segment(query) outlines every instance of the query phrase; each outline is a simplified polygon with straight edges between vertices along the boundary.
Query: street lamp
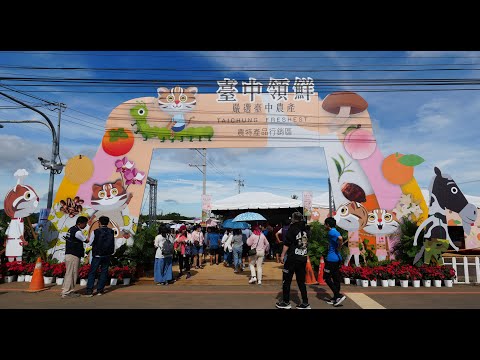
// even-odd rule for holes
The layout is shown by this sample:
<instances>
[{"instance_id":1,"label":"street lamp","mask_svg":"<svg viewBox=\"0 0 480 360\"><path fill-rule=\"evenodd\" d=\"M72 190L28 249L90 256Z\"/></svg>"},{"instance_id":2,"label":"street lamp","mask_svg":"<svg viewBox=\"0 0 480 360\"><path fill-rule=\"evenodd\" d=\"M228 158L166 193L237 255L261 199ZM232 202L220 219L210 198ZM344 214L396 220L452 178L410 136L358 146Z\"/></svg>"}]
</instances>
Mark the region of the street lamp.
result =
<instances>
[{"instance_id":1,"label":"street lamp","mask_svg":"<svg viewBox=\"0 0 480 360\"><path fill-rule=\"evenodd\" d=\"M52 123L48 117L44 113L33 107L3 92L0 92L0 95L4 96L15 102L24 106L38 113L47 121L48 125L40 121L31 120L19 121L0 121L3 123L26 123L30 122L43 124L46 126L48 126L51 131L52 135L52 153L50 161L42 161L40 157L39 159L42 165L46 170L50 169L49 187L47 203L47 208L51 209L53 200L54 174L60 174L64 166L61 162L56 164L56 159L59 155L59 140L55 129Z\"/></svg>"}]
</instances>

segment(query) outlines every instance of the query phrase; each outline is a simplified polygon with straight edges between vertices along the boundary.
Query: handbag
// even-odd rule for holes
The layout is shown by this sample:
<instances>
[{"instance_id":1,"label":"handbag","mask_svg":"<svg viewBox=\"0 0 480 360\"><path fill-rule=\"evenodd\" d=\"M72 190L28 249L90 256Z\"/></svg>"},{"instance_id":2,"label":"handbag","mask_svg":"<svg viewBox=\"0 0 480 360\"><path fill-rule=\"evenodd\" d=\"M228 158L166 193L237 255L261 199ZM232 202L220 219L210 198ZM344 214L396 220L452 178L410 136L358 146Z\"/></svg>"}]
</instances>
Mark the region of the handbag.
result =
<instances>
[{"instance_id":1,"label":"handbag","mask_svg":"<svg viewBox=\"0 0 480 360\"><path fill-rule=\"evenodd\" d=\"M257 242L257 243L254 248L252 248L248 251L248 255L251 256L255 256L257 255L257 251L256 248L260 239L261 235L260 234Z\"/></svg>"}]
</instances>

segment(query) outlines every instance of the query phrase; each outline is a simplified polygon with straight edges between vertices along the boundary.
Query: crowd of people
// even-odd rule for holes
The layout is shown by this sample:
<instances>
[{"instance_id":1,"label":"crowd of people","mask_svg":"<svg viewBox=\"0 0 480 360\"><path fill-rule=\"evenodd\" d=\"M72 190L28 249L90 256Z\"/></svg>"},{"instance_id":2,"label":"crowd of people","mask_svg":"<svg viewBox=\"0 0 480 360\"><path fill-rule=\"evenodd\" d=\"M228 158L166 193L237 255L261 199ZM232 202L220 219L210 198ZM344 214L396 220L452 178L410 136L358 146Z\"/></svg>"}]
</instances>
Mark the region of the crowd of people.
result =
<instances>
[{"instance_id":1,"label":"crowd of people","mask_svg":"<svg viewBox=\"0 0 480 360\"><path fill-rule=\"evenodd\" d=\"M282 299L275 304L277 308L290 309L290 288L294 274L301 294L302 302L295 307L299 309L310 309L305 282L309 232L301 213L294 211L290 221L273 227L268 224L264 225L258 224L246 229L223 229L223 233L216 227L208 227L205 234L199 224L189 229L184 224L176 231L172 231L166 227L160 227L154 241L154 245L156 249L154 267L154 280L157 285L167 285L179 280L185 275L186 280L192 276L191 269L203 269L209 255L209 266L217 266L222 263L226 267L232 267L235 274L245 271L248 260L250 275L248 283L261 285L263 272L262 266L266 257L283 264ZM76 297L81 296L74 291L80 260L84 255L83 243L92 242L92 261L86 289L86 296L92 296L96 271L101 270L96 294L102 295L107 281L110 258L114 251L114 234L112 229L108 228L109 218L103 216L99 218L100 227L92 232L88 239L81 231L87 226L87 218L81 216L76 220L76 225L70 228L66 241L66 274L61 297ZM325 264L324 277L334 296L326 299L327 303L338 306L347 298L340 291L340 276L339 271L342 260L339 250L344 240L336 228L335 218L328 217L325 221L325 226L328 231L329 246ZM178 275L174 279L173 266L175 259L178 263Z\"/></svg>"},{"instance_id":2,"label":"crowd of people","mask_svg":"<svg viewBox=\"0 0 480 360\"><path fill-rule=\"evenodd\" d=\"M220 229L216 227L208 227L204 233L200 225L195 225L189 229L184 224L177 230L170 231L165 227L160 227L159 232L155 239L156 254L154 270L154 281L159 285L167 285L179 280L184 276L187 280L192 276L191 269L203 269L205 264L212 266L223 264L223 266L232 268L234 273L240 273L246 270L248 264L251 275L249 283L262 285L262 265L265 258L274 259L279 262L283 244L282 233L282 226L278 225L274 228L268 224L266 225L255 225L251 228L241 229ZM174 252L170 253L163 250L165 241L170 241L173 245ZM173 272L173 262L178 262L178 275L174 279ZM255 248L255 256L248 253ZM276 232L280 232L280 237Z\"/></svg>"}]
</instances>

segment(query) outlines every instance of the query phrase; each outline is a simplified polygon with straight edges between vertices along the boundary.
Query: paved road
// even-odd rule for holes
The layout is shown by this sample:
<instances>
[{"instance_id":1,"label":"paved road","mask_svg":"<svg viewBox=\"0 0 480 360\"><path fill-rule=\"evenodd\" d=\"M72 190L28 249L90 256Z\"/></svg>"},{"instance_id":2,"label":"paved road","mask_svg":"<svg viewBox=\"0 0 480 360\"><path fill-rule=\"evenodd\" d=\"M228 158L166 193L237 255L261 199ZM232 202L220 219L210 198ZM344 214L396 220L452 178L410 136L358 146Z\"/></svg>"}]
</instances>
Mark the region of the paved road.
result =
<instances>
[{"instance_id":1,"label":"paved road","mask_svg":"<svg viewBox=\"0 0 480 360\"><path fill-rule=\"evenodd\" d=\"M151 281L141 281L128 286L107 287L107 294L101 296L61 299L59 286L53 286L44 291L36 293L27 293L28 283L14 283L0 284L0 309L274 309L275 302L281 295L281 284L253 285L180 285L180 283L166 286L157 286ZM348 297L341 307L334 307L325 303L322 298L331 294L327 286L309 285L308 290L310 303L313 309L340 311L346 309L480 309L480 286L464 285L456 285L452 288L399 288L361 288L351 285L342 287L342 292ZM294 281L292 288L291 299L292 303L300 303L298 290Z\"/></svg>"}]
</instances>

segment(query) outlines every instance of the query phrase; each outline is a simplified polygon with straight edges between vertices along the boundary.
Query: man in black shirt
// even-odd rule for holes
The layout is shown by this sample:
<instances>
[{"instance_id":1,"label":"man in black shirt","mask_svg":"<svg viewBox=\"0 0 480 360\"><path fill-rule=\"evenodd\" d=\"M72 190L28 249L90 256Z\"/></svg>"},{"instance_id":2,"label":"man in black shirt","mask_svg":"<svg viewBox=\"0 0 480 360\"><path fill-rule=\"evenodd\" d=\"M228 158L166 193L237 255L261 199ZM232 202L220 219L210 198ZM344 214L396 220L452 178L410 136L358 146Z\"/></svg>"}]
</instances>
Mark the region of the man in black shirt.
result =
<instances>
[{"instance_id":1,"label":"man in black shirt","mask_svg":"<svg viewBox=\"0 0 480 360\"><path fill-rule=\"evenodd\" d=\"M302 298L302 303L296 306L297 309L311 309L309 304L305 282L307 257L308 238L303 220L303 215L299 212L292 213L292 223L289 228L284 242L280 261L284 263L283 276L283 297L282 301L276 303L276 308L286 309L290 309L290 288L294 273Z\"/></svg>"},{"instance_id":2,"label":"man in black shirt","mask_svg":"<svg viewBox=\"0 0 480 360\"><path fill-rule=\"evenodd\" d=\"M90 297L93 296L93 290L94 282L97 270L100 266L100 275L97 288L97 295L103 295L108 275L108 271L110 260L110 256L114 253L115 247L115 242L114 231L108 227L110 220L107 216L100 216L99 221L101 226L93 232L92 251L92 260L87 283L86 296Z\"/></svg>"},{"instance_id":3,"label":"man in black shirt","mask_svg":"<svg viewBox=\"0 0 480 360\"><path fill-rule=\"evenodd\" d=\"M73 291L74 290L78 275L78 271L80 263L80 259L84 256L85 252L83 243L88 243L89 241L87 237L81 231L86 227L88 220L85 216L79 216L76 221L76 225L70 228L64 239L66 240L65 251L65 257L66 273L65 273L61 296L62 298L73 297L78 297L81 295Z\"/></svg>"}]
</instances>

